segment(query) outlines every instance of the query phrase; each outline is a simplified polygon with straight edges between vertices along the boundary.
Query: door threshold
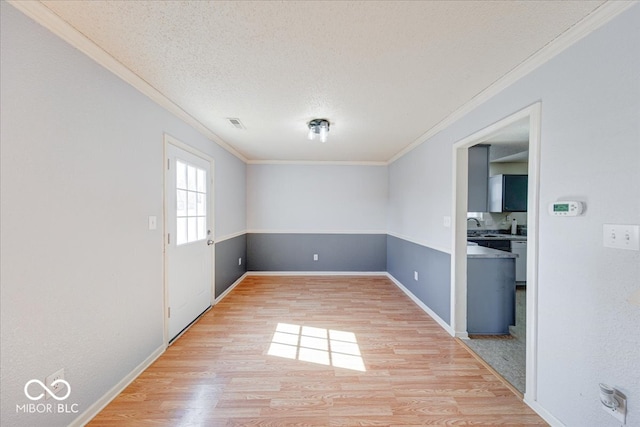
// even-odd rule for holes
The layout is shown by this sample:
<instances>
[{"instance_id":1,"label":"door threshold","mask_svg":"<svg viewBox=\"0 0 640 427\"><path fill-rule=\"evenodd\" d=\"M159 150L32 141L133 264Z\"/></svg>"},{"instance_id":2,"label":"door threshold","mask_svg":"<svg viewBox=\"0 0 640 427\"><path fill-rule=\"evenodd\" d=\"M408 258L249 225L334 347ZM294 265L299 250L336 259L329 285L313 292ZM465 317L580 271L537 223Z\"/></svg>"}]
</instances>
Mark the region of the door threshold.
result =
<instances>
[{"instance_id":1,"label":"door threshold","mask_svg":"<svg viewBox=\"0 0 640 427\"><path fill-rule=\"evenodd\" d=\"M185 333L186 333L188 329L202 318L213 306L211 305L207 308L191 322L184 328L173 338L169 341L167 347L171 346L171 345Z\"/></svg>"},{"instance_id":2,"label":"door threshold","mask_svg":"<svg viewBox=\"0 0 640 427\"><path fill-rule=\"evenodd\" d=\"M483 359L477 354L462 340L458 338L454 339L461 345L477 360L486 368L499 379L500 382L511 391L522 401L524 400L524 396L522 392L521 392L492 367Z\"/></svg>"}]
</instances>

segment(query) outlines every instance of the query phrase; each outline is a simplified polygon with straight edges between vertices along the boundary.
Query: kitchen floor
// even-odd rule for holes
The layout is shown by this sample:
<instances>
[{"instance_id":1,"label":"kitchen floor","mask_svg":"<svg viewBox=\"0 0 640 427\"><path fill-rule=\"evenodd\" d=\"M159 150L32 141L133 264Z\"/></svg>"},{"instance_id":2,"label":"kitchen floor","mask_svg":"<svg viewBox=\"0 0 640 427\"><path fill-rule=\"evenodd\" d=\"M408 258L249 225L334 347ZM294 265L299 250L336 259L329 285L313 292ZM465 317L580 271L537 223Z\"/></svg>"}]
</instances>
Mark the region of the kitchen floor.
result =
<instances>
[{"instance_id":1,"label":"kitchen floor","mask_svg":"<svg viewBox=\"0 0 640 427\"><path fill-rule=\"evenodd\" d=\"M526 341L526 287L518 287L516 290L516 325L510 327L511 335L503 336L483 336L473 337L465 342L471 349L523 394L525 393L526 349L525 343Z\"/></svg>"}]
</instances>

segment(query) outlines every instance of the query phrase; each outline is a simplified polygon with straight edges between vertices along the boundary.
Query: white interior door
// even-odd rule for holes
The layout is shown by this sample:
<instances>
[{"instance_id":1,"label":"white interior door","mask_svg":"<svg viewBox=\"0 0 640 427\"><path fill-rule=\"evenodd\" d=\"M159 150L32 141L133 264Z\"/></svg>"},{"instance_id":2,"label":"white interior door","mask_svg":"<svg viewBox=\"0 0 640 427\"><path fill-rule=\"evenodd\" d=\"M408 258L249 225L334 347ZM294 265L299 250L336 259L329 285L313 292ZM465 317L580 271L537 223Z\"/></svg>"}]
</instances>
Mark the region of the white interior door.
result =
<instances>
[{"instance_id":1,"label":"white interior door","mask_svg":"<svg viewBox=\"0 0 640 427\"><path fill-rule=\"evenodd\" d=\"M166 249L165 268L167 293L168 339L172 340L211 305L213 268L213 229L211 209L212 169L210 161L168 143L166 147L167 161L165 197L166 203Z\"/></svg>"}]
</instances>

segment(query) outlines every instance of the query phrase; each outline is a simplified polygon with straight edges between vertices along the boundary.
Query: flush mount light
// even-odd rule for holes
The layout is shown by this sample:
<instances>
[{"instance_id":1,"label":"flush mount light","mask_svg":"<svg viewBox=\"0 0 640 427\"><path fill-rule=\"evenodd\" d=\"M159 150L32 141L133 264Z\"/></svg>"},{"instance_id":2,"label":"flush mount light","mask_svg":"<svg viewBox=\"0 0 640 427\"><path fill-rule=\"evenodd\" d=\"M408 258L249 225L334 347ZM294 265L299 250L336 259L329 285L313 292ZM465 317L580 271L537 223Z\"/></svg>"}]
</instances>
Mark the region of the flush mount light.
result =
<instances>
[{"instance_id":1,"label":"flush mount light","mask_svg":"<svg viewBox=\"0 0 640 427\"><path fill-rule=\"evenodd\" d=\"M324 119L314 119L309 122L308 125L309 130L308 137L309 140L314 140L318 138L322 143L326 142L330 126L329 120Z\"/></svg>"}]
</instances>

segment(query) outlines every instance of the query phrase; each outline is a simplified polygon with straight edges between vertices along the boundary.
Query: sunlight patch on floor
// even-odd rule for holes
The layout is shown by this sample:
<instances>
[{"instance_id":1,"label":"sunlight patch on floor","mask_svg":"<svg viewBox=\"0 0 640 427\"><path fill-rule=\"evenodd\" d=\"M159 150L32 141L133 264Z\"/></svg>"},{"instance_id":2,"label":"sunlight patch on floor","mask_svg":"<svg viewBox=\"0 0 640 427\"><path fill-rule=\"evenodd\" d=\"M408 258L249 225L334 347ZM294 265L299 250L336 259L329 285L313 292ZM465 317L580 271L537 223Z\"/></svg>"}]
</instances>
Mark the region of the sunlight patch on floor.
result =
<instances>
[{"instance_id":1,"label":"sunlight patch on floor","mask_svg":"<svg viewBox=\"0 0 640 427\"><path fill-rule=\"evenodd\" d=\"M279 323L274 334L268 353L273 356L347 369L365 372L366 371L359 347L354 333L350 332L331 330L320 328L283 323Z\"/></svg>"}]
</instances>

